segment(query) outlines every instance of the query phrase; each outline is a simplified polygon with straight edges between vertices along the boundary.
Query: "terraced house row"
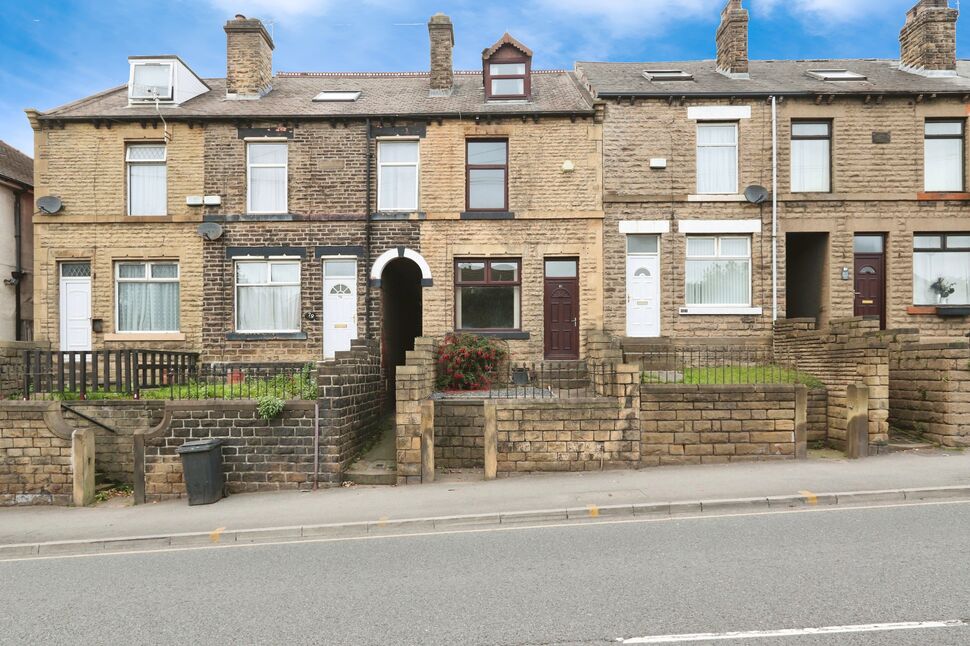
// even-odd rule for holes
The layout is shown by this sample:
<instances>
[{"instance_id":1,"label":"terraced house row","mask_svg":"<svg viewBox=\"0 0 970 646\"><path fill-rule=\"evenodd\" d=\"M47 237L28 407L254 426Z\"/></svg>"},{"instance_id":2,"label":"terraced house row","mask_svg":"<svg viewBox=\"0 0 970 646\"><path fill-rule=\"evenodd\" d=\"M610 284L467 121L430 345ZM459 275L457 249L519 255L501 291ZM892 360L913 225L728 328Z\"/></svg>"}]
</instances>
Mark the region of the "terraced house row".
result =
<instances>
[{"instance_id":1,"label":"terraced house row","mask_svg":"<svg viewBox=\"0 0 970 646\"><path fill-rule=\"evenodd\" d=\"M956 12L943 0L920 0L903 18L899 60L748 60L748 10L730 0L721 15L715 60L631 63L579 62L572 71L534 69L532 49L507 33L483 51L480 71L453 71L453 25L443 13L429 19L430 71L418 73L273 73L273 39L259 20L237 16L226 23L227 77L201 79L177 56L132 56L128 83L45 113L27 111L36 135L35 195L60 197L60 210L35 217L35 337L67 351L145 346L201 352L204 362L303 361L331 357L357 338L380 339L387 381L418 337L468 331L506 339L514 359L582 360L590 333L606 330L629 344L705 339L768 340L777 319L876 316L883 326L918 328L926 338L963 336L970 311L970 194L966 186L966 123L970 101L970 63L956 60Z\"/></svg>"}]
</instances>

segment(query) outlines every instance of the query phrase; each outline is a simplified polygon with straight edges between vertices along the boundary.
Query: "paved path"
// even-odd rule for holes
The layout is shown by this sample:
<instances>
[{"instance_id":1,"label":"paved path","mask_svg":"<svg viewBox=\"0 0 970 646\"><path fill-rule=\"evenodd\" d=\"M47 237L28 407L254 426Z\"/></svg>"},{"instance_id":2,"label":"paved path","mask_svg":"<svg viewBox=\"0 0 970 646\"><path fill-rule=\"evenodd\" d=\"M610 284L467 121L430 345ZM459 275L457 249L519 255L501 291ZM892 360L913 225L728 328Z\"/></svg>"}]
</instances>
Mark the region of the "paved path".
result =
<instances>
[{"instance_id":1,"label":"paved path","mask_svg":"<svg viewBox=\"0 0 970 646\"><path fill-rule=\"evenodd\" d=\"M651 468L645 470L526 476L487 482L449 476L434 484L397 487L359 487L300 492L234 495L214 505L189 507L180 500L135 507L112 504L88 508L0 508L0 544L24 543L213 531L218 528L243 529L522 511L559 508L791 495L806 491L815 493L970 485L970 453L930 451L888 455L856 461L821 459L767 463Z\"/></svg>"},{"instance_id":2,"label":"paved path","mask_svg":"<svg viewBox=\"0 0 970 646\"><path fill-rule=\"evenodd\" d=\"M0 644L206 644L210 643L499 645L655 643L659 635L794 630L793 636L728 641L746 646L965 645L970 641L970 560L965 557L970 527L970 502L950 503L909 507L851 508L562 527L558 526L277 545L264 545L0 562L4 604L0 619ZM836 631L822 637L803 634L818 627ZM869 632L855 632L860 625L872 625ZM936 622L914 628L909 622Z\"/></svg>"}]
</instances>

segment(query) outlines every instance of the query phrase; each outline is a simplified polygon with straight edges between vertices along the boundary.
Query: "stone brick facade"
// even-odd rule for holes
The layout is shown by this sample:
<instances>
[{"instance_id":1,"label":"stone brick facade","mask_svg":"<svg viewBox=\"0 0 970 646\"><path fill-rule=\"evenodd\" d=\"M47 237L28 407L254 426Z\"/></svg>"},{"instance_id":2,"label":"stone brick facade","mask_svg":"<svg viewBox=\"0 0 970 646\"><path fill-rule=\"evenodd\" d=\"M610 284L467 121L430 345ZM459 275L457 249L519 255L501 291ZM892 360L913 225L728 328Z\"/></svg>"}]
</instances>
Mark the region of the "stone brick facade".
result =
<instances>
[{"instance_id":1,"label":"stone brick facade","mask_svg":"<svg viewBox=\"0 0 970 646\"><path fill-rule=\"evenodd\" d=\"M73 489L72 446L70 431L65 432L49 422L52 404L48 402L0 402L0 505L70 504Z\"/></svg>"},{"instance_id":2,"label":"stone brick facade","mask_svg":"<svg viewBox=\"0 0 970 646\"><path fill-rule=\"evenodd\" d=\"M29 342L5 341L0 343L0 400L19 398L23 396L23 386L24 352L28 350L45 350L50 348L45 344Z\"/></svg>"},{"instance_id":3,"label":"stone brick facade","mask_svg":"<svg viewBox=\"0 0 970 646\"><path fill-rule=\"evenodd\" d=\"M640 443L641 461L644 465L700 464L795 458L796 389L804 386L780 385L736 385L710 386L657 384L641 386L640 401L642 434Z\"/></svg>"},{"instance_id":4,"label":"stone brick facade","mask_svg":"<svg viewBox=\"0 0 970 646\"><path fill-rule=\"evenodd\" d=\"M442 400L435 402L434 420L435 424L435 465L437 469L458 469L481 468L484 462L484 419L483 402L479 400L464 401L460 400Z\"/></svg>"},{"instance_id":5,"label":"stone brick facade","mask_svg":"<svg viewBox=\"0 0 970 646\"><path fill-rule=\"evenodd\" d=\"M434 358L435 340L427 337L422 337L415 340L415 349L408 353L406 365L396 367L396 396L395 419L397 477L397 484L421 483L421 448L422 436L421 429L421 404L430 398L435 389L435 365Z\"/></svg>"}]
</instances>

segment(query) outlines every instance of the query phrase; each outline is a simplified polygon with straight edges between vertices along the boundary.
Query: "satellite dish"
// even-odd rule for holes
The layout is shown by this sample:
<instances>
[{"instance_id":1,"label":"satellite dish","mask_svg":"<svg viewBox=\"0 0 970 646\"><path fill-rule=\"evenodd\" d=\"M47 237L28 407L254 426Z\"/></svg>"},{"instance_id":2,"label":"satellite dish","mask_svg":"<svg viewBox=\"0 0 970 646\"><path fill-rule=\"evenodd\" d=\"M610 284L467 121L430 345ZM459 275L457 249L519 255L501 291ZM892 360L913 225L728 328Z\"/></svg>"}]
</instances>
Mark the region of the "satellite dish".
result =
<instances>
[{"instance_id":1,"label":"satellite dish","mask_svg":"<svg viewBox=\"0 0 970 646\"><path fill-rule=\"evenodd\" d=\"M61 211L63 207L61 199L55 196L42 196L37 201L37 207L42 212L49 215L55 214Z\"/></svg>"},{"instance_id":2,"label":"satellite dish","mask_svg":"<svg viewBox=\"0 0 970 646\"><path fill-rule=\"evenodd\" d=\"M197 232L204 240L210 241L219 239L223 233L223 228L220 224L213 222L205 222L198 227Z\"/></svg>"},{"instance_id":3,"label":"satellite dish","mask_svg":"<svg viewBox=\"0 0 970 646\"><path fill-rule=\"evenodd\" d=\"M744 195L748 202L755 204L761 204L767 200L769 193L765 187L758 185L751 185L744 190Z\"/></svg>"}]
</instances>

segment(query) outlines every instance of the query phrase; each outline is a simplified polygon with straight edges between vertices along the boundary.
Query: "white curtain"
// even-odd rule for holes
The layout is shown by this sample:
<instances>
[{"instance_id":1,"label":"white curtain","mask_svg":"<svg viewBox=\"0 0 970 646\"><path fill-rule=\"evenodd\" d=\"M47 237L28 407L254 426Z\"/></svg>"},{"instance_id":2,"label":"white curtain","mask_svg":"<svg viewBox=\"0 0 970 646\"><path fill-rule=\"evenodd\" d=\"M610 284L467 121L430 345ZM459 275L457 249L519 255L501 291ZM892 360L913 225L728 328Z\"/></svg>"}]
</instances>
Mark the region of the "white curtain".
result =
<instances>
[{"instance_id":1,"label":"white curtain","mask_svg":"<svg viewBox=\"0 0 970 646\"><path fill-rule=\"evenodd\" d=\"M791 192L828 192L830 188L830 142L826 140L792 140L791 145L792 158L791 163Z\"/></svg>"},{"instance_id":2,"label":"white curtain","mask_svg":"<svg viewBox=\"0 0 970 646\"><path fill-rule=\"evenodd\" d=\"M697 191L701 194L736 194L738 189L737 148L737 130L735 124L699 124L697 130Z\"/></svg>"},{"instance_id":3,"label":"white curtain","mask_svg":"<svg viewBox=\"0 0 970 646\"><path fill-rule=\"evenodd\" d=\"M238 331L258 331L262 332L283 331L298 331L300 327L300 287L296 285L288 286L260 285L256 286L240 285L238 289L237 304L238 317L237 326Z\"/></svg>"},{"instance_id":4,"label":"white curtain","mask_svg":"<svg viewBox=\"0 0 970 646\"><path fill-rule=\"evenodd\" d=\"M250 169L250 211L255 212L281 213L287 211L286 194L286 169L277 167L255 167Z\"/></svg>"},{"instance_id":5,"label":"white curtain","mask_svg":"<svg viewBox=\"0 0 970 646\"><path fill-rule=\"evenodd\" d=\"M750 288L750 260L688 260L686 268L687 305L704 305L749 306L751 301Z\"/></svg>"},{"instance_id":6,"label":"white curtain","mask_svg":"<svg viewBox=\"0 0 970 646\"><path fill-rule=\"evenodd\" d=\"M970 303L970 252L915 252L914 257L914 305L934 305L940 303L965 305ZM941 278L956 289L945 301L941 300L937 292L930 287Z\"/></svg>"},{"instance_id":7,"label":"white curtain","mask_svg":"<svg viewBox=\"0 0 970 646\"><path fill-rule=\"evenodd\" d=\"M167 215L167 169L165 163L134 163L129 165L129 215Z\"/></svg>"},{"instance_id":8,"label":"white curtain","mask_svg":"<svg viewBox=\"0 0 970 646\"><path fill-rule=\"evenodd\" d=\"M381 210L417 210L417 166L405 166L382 166L379 178L379 185L380 189L379 198Z\"/></svg>"},{"instance_id":9,"label":"white curtain","mask_svg":"<svg viewBox=\"0 0 970 646\"><path fill-rule=\"evenodd\" d=\"M925 158L925 190L929 192L958 192L963 191L963 139L926 139L924 152Z\"/></svg>"},{"instance_id":10,"label":"white curtain","mask_svg":"<svg viewBox=\"0 0 970 646\"><path fill-rule=\"evenodd\" d=\"M179 330L179 284L175 282L120 282L118 286L118 305L119 309L118 324L120 332L171 332Z\"/></svg>"}]
</instances>

